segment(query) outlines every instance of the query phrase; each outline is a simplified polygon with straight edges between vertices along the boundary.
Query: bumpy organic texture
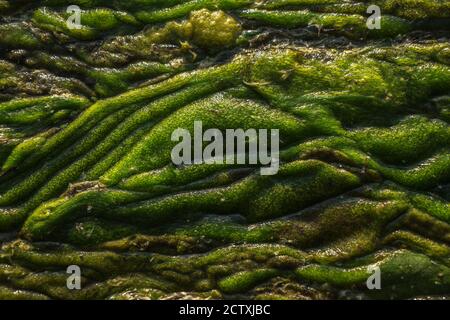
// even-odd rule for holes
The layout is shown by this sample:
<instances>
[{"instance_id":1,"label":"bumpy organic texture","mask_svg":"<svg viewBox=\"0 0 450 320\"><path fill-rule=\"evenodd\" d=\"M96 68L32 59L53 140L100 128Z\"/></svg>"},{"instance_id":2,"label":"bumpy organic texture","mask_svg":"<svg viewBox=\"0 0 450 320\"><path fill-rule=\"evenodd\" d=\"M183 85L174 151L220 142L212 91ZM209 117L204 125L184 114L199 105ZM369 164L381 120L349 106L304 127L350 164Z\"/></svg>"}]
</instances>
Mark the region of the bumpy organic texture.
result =
<instances>
[{"instance_id":1,"label":"bumpy organic texture","mask_svg":"<svg viewBox=\"0 0 450 320\"><path fill-rule=\"evenodd\" d=\"M331 0L44 0L38 1L0 0L0 299L209 299L244 298L259 299L450 298L450 17L450 1L442 0L335 1ZM173 166L171 133L178 128L193 130L194 121L201 121L206 128L280 129L281 166L277 175L262 176L255 165L211 165ZM69 290L66 286L68 265L79 265L82 271L82 290ZM382 9L381 29L367 29L367 6L376 4ZM70 4L82 7L80 28L69 28L66 22L73 13L66 10ZM368 290L366 281L375 267L380 267L382 290Z\"/></svg>"}]
</instances>

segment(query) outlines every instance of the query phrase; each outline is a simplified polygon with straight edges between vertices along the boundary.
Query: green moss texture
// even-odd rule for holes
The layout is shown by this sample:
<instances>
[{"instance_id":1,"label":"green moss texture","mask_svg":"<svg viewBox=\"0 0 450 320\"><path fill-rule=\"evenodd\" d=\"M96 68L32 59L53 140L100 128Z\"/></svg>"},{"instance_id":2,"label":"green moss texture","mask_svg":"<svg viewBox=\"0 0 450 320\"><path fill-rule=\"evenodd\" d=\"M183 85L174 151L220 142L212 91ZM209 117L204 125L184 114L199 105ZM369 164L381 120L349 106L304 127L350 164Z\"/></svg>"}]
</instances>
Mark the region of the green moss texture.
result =
<instances>
[{"instance_id":1,"label":"green moss texture","mask_svg":"<svg viewBox=\"0 0 450 320\"><path fill-rule=\"evenodd\" d=\"M0 0L0 299L375 299L450 298L450 1L440 0L337 1L333 0L44 0L38 1ZM280 171L274 176L261 176L258 165L227 164L176 166L171 162L172 132L178 128L194 129L194 121L202 121L204 128L278 129L280 133ZM80 265L82 272L82 290L68 290L66 284L68 265ZM368 29L366 8L373 3L382 9L381 29ZM67 26L69 4L81 7L81 28L74 29ZM382 288L370 291L365 284L373 267L380 267Z\"/></svg>"}]
</instances>

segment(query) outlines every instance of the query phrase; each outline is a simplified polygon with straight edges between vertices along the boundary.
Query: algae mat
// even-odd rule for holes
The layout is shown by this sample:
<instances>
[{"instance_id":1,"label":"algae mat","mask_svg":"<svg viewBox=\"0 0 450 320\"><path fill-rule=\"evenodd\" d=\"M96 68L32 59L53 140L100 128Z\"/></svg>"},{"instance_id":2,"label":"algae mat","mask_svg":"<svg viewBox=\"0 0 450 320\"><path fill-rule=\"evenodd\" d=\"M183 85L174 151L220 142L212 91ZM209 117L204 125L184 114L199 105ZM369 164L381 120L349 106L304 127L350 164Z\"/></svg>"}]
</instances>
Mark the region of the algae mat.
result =
<instances>
[{"instance_id":1,"label":"algae mat","mask_svg":"<svg viewBox=\"0 0 450 320\"><path fill-rule=\"evenodd\" d=\"M450 41L450 2L445 0L375 0L371 1L299 0L44 0L40 1L0 0L0 298L5 299L369 299L449 298L450 294ZM260 175L259 165L217 164L173 165L171 132L180 127L192 130L194 121L202 121L204 128L278 129L280 137L280 167L276 175ZM81 290L67 289L67 270L73 264L82 271ZM367 27L369 5L377 5L382 14L380 29ZM380 271L381 289L368 290L369 269ZM77 27L70 27L70 5L82 8Z\"/></svg>"}]
</instances>

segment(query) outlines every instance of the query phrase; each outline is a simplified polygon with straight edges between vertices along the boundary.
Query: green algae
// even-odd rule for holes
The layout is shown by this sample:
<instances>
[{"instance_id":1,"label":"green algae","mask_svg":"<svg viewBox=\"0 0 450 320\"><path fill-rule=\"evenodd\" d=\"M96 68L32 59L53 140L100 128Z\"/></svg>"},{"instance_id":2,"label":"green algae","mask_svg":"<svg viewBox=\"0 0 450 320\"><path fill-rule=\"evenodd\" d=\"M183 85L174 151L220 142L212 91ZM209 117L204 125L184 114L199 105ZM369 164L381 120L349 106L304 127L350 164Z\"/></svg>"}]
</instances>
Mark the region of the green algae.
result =
<instances>
[{"instance_id":1,"label":"green algae","mask_svg":"<svg viewBox=\"0 0 450 320\"><path fill-rule=\"evenodd\" d=\"M241 32L241 28L238 22L233 17L229 16L222 11L217 11L211 12L205 9L192 12L190 16L189 21L192 27L192 41L196 44L203 48L207 48L210 50L216 50L219 48L226 48L234 45L238 36Z\"/></svg>"},{"instance_id":2,"label":"green algae","mask_svg":"<svg viewBox=\"0 0 450 320\"><path fill-rule=\"evenodd\" d=\"M93 280L87 280L86 289L78 293L70 292L49 283L49 279L45 280L43 275L20 278L25 270L16 267L15 271L8 269L9 281L18 285L23 290L35 289L38 282L47 283L38 290L52 296L74 297L74 293L85 298L102 297L113 292L120 292L129 285L160 291L159 295L174 290L181 290L208 277L208 284L204 283L204 290L220 288L229 294L246 291L277 276L291 278L295 276L303 281L315 282L319 285L325 282L336 289L354 286L359 292L368 296L383 298L403 298L408 296L412 286L429 295L446 293L448 268L431 260L423 255L404 250L389 252L381 252L347 266L336 267L324 265L311 264L295 269L295 265L304 265L306 257L300 252L280 246L239 247L218 250L201 257L181 258L169 261L162 256L147 257L137 255L129 256L122 263L115 254L83 253L83 259L78 259L69 252L56 255L30 253L31 248L16 244L12 248L10 259L30 267L44 267L48 265L64 267L66 260L79 263L85 269L94 268L89 277ZM384 283L386 290L376 292L364 289L369 267L379 266L386 279ZM281 272L274 269L265 269L257 266L269 261L275 262L275 257L285 264L285 271ZM146 275L123 276L116 275L119 270L126 271L143 272L152 270L152 274L160 276L158 280ZM94 284L100 270L112 277L100 285ZM199 271L192 273L194 279L184 278L182 274L195 269ZM405 280L399 284L398 279L399 273L403 275ZM207 270L201 268L205 265L209 266ZM0 268L2 276L6 270ZM58 277L53 276L54 284ZM416 281L418 276L421 281Z\"/></svg>"},{"instance_id":3,"label":"green algae","mask_svg":"<svg viewBox=\"0 0 450 320\"><path fill-rule=\"evenodd\" d=\"M413 29L411 25L408 21L392 16L383 16L381 23L381 29L368 30L366 24L366 18L360 15L338 14L320 14L308 11L268 11L253 9L244 11L240 15L241 17L271 25L288 28L293 28L304 27L312 25L317 27L319 31L323 29L329 29L336 30L340 33L353 38L367 37L378 38L392 37L406 33Z\"/></svg>"},{"instance_id":4,"label":"green algae","mask_svg":"<svg viewBox=\"0 0 450 320\"><path fill-rule=\"evenodd\" d=\"M381 30L367 30L367 2L323 0L230 1L226 0L116 0L44 0L28 8L22 2L0 1L0 12L8 18L0 23L0 228L0 299L112 299L341 298L394 299L449 295L450 274L448 181L450 177L449 138L450 50L447 38L449 12L448 3L436 0L374 1L382 10ZM201 120L206 128L263 128L280 130L280 170L275 176L259 176L259 166L222 164L177 167L170 162L171 132L180 126L192 131L194 121ZM82 290L71 291L66 288L67 266L74 264L82 267ZM65 5L81 6L81 29L68 29ZM382 290L367 290L368 268L379 266L382 272Z\"/></svg>"},{"instance_id":5,"label":"green algae","mask_svg":"<svg viewBox=\"0 0 450 320\"><path fill-rule=\"evenodd\" d=\"M154 11L140 11L136 12L136 17L140 20L146 23L154 23L166 21L175 19L183 17L189 14L190 12L202 9L215 10L219 9L222 10L231 10L241 8L246 6L252 4L253 1L247 0L233 0L235 1L227 0L193 0L172 7Z\"/></svg>"},{"instance_id":6,"label":"green algae","mask_svg":"<svg viewBox=\"0 0 450 320\"><path fill-rule=\"evenodd\" d=\"M434 262L426 256L406 251L390 253L386 258L376 262L373 266L378 266L384 276L386 289L382 295L374 291L370 291L369 295L387 298L402 298L406 297L411 289L426 291L430 294L441 294L446 292L448 284L448 267ZM308 266L297 270L296 273L298 277L312 281L326 282L340 287L357 286L364 286L369 274L372 273L367 269L372 265L368 265L361 267L357 267L346 269L333 267L313 266ZM404 274L404 280L401 285L390 282L401 274Z\"/></svg>"},{"instance_id":7,"label":"green algae","mask_svg":"<svg viewBox=\"0 0 450 320\"><path fill-rule=\"evenodd\" d=\"M261 269L257 270L238 273L224 279L220 281L218 285L221 290L226 293L231 293L244 292L255 286L255 285L268 279L273 278L277 274L277 270L265 269Z\"/></svg>"},{"instance_id":8,"label":"green algae","mask_svg":"<svg viewBox=\"0 0 450 320\"><path fill-rule=\"evenodd\" d=\"M449 6L447 2L436 0L415 0L401 1L397 0L381 1L374 1L370 2L366 1L348 1L343 3L333 0L269 0L258 7L266 9L279 9L287 7L312 7L324 12L353 13L364 14L370 4L379 6L382 12L398 15L403 18L407 18L412 20L430 18L449 17L448 10Z\"/></svg>"},{"instance_id":9,"label":"green algae","mask_svg":"<svg viewBox=\"0 0 450 320\"><path fill-rule=\"evenodd\" d=\"M0 30L0 44L3 46L13 48L23 48L32 49L37 48L41 45L39 39L34 36L27 27L23 25L13 24L1 25Z\"/></svg>"},{"instance_id":10,"label":"green algae","mask_svg":"<svg viewBox=\"0 0 450 320\"><path fill-rule=\"evenodd\" d=\"M125 91L130 88L131 84L137 82L137 81L172 73L175 71L171 66L158 63L149 63L142 62L130 65L124 70L118 70L114 69L110 70L104 69L94 70L89 73L89 76L97 81L95 89L98 94L105 97L114 95Z\"/></svg>"},{"instance_id":11,"label":"green algae","mask_svg":"<svg viewBox=\"0 0 450 320\"><path fill-rule=\"evenodd\" d=\"M107 9L98 9L86 11L80 14L80 28L69 28L67 22L67 21L71 14L65 13L60 13L52 11L44 7L45 8L36 10L33 15L33 23L42 29L55 32L59 32L80 40L90 40L98 38L101 33L118 27L123 23L135 26L140 24L133 16L128 14L125 12L117 12Z\"/></svg>"}]
</instances>

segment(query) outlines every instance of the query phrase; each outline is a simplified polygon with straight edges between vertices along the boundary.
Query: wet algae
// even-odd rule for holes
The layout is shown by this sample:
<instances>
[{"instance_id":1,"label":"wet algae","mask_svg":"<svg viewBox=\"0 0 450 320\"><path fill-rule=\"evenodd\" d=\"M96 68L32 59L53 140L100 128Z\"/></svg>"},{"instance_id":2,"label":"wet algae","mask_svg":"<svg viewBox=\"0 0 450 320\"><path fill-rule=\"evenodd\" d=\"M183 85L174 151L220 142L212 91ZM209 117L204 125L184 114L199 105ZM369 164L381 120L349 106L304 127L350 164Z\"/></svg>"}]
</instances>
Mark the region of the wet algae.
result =
<instances>
[{"instance_id":1,"label":"wet algae","mask_svg":"<svg viewBox=\"0 0 450 320\"><path fill-rule=\"evenodd\" d=\"M450 23L450 2L437 0L377 1L290 0L114 0L71 0L1 1L0 11L0 299L222 299L233 298L270 299L397 299L450 297ZM179 127L193 130L193 121L202 121L204 128L280 129L280 170L275 176L261 176L258 166L230 164L175 166L171 160L171 133ZM82 290L67 290L67 266L78 265L82 271ZM368 5L377 4L382 12L381 29L367 29ZM68 5L81 6L81 29L67 28ZM374 266L381 270L382 290L369 290L365 284Z\"/></svg>"}]
</instances>

